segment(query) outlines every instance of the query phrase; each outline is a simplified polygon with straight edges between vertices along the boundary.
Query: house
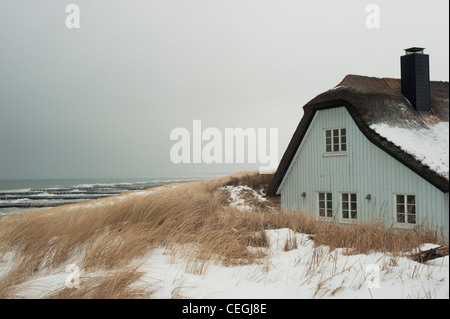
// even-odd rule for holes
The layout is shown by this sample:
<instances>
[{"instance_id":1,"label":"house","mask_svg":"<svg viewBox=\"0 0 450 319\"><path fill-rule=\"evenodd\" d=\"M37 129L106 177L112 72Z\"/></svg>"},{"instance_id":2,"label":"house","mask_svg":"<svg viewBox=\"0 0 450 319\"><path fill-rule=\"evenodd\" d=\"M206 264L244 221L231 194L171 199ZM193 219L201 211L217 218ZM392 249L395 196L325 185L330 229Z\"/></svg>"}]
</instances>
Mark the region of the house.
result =
<instances>
[{"instance_id":1,"label":"house","mask_svg":"<svg viewBox=\"0 0 450 319\"><path fill-rule=\"evenodd\" d=\"M303 107L304 114L284 154L268 190L268 195L281 195L282 208L286 210L303 211L316 215L320 219L345 223L377 219L398 228L437 227L448 239L449 227L449 82L429 81L429 56L424 53L424 48L409 48L401 59L401 79L368 77L349 74L335 87L317 96Z\"/></svg>"}]
</instances>

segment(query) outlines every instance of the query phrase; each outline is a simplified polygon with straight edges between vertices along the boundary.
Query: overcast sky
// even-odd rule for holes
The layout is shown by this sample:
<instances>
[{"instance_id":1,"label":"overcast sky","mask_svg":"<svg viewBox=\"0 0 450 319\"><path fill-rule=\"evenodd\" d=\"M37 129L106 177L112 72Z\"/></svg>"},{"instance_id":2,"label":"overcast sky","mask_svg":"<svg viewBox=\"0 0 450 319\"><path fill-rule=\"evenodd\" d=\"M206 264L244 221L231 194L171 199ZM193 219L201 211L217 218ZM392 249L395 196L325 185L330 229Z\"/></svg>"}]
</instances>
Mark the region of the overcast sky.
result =
<instances>
[{"instance_id":1,"label":"overcast sky","mask_svg":"<svg viewBox=\"0 0 450 319\"><path fill-rule=\"evenodd\" d=\"M400 57L406 48L414 46L425 47L430 57L431 80L449 81L449 0L418 1L406 0L387 1L337 0L304 1L296 0L70 0L0 0L0 179L119 177L190 176L258 169L259 164L173 164L170 159L170 149L176 143L168 138L174 128L183 127L192 132L192 120L202 120L202 128L215 127L222 131L226 128L278 128L279 160L303 114L302 106L317 95L335 86L348 74L400 78ZM76 3L80 9L80 29L66 28L66 5ZM380 10L380 28L366 28L366 6L372 3L377 4Z\"/></svg>"}]
</instances>

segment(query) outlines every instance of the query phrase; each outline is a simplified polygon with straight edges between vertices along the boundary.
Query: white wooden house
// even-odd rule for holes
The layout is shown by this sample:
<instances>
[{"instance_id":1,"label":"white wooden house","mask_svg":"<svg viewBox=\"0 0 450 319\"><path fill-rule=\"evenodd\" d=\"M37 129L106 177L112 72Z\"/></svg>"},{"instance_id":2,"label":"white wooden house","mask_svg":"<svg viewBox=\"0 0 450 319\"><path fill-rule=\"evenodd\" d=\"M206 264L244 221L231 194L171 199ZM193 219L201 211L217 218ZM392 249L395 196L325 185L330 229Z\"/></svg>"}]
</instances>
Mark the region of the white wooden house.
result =
<instances>
[{"instance_id":1,"label":"white wooden house","mask_svg":"<svg viewBox=\"0 0 450 319\"><path fill-rule=\"evenodd\" d=\"M336 87L317 96L303 107L304 114L292 138L268 189L268 195L281 195L282 208L286 210L304 211L325 220L347 223L377 219L399 228L436 227L448 238L449 224L449 83L429 81L429 58L421 48L410 48L401 59L401 79L379 78L349 75Z\"/></svg>"}]
</instances>

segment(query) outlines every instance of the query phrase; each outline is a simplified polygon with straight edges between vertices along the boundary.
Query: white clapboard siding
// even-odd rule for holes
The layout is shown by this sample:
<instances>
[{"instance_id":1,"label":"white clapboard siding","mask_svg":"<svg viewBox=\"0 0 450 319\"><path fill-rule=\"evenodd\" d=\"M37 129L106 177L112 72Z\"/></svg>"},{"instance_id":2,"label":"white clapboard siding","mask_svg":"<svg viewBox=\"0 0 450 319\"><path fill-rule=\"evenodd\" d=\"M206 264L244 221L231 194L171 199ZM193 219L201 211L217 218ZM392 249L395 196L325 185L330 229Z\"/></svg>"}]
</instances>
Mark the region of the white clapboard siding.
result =
<instances>
[{"instance_id":1,"label":"white clapboard siding","mask_svg":"<svg viewBox=\"0 0 450 319\"><path fill-rule=\"evenodd\" d=\"M358 220L365 221L377 218L383 220L388 226L395 221L394 210L394 194L399 193L415 194L416 198L416 212L417 224L430 224L444 229L444 233L448 236L449 228L449 202L448 193L443 192L372 143L363 135L344 106L317 111L280 185L278 192L281 196L282 208L288 210L302 210L318 216L318 206L317 195L319 191L332 192L336 220L341 222L340 201L340 192L357 192ZM323 156L323 128L345 127L347 131L347 153L343 156ZM367 194L371 194L371 200L366 199ZM306 193L306 197L301 197L302 192Z\"/></svg>"}]
</instances>

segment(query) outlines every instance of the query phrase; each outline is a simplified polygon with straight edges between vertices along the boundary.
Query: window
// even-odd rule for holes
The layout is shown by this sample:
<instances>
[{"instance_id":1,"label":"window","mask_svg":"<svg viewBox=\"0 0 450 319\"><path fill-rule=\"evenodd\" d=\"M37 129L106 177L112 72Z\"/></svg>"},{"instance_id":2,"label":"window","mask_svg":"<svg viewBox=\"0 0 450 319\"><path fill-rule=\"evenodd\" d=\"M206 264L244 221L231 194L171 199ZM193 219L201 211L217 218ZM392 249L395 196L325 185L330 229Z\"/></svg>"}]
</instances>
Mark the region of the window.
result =
<instances>
[{"instance_id":1,"label":"window","mask_svg":"<svg viewBox=\"0 0 450 319\"><path fill-rule=\"evenodd\" d=\"M357 197L356 193L342 193L341 195L342 215L342 219L347 220L353 220L357 219Z\"/></svg>"},{"instance_id":2,"label":"window","mask_svg":"<svg viewBox=\"0 0 450 319\"><path fill-rule=\"evenodd\" d=\"M322 217L329 217L329 218L333 217L332 208L332 193L329 193L321 192L319 193L318 194L318 198L319 216Z\"/></svg>"},{"instance_id":3,"label":"window","mask_svg":"<svg viewBox=\"0 0 450 319\"><path fill-rule=\"evenodd\" d=\"M416 224L416 210L415 195L400 194L395 195L396 203L396 219L397 223L410 224Z\"/></svg>"},{"instance_id":4,"label":"window","mask_svg":"<svg viewBox=\"0 0 450 319\"><path fill-rule=\"evenodd\" d=\"M346 128L334 128L330 129L324 129L324 140L325 154L345 154L347 149L346 144Z\"/></svg>"}]
</instances>

